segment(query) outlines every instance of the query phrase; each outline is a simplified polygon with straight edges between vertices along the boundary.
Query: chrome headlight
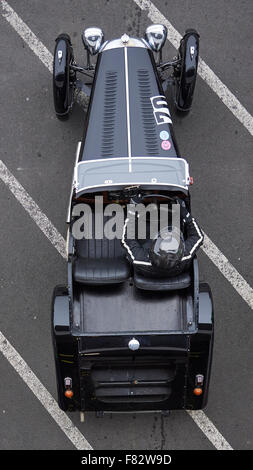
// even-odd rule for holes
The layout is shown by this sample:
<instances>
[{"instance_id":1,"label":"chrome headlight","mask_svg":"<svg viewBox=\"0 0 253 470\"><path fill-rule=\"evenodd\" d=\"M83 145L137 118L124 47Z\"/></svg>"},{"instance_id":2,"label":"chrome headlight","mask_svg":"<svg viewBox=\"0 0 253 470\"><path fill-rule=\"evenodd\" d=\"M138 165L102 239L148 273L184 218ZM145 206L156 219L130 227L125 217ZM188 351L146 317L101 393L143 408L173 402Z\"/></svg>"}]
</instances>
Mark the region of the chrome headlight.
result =
<instances>
[{"instance_id":1,"label":"chrome headlight","mask_svg":"<svg viewBox=\"0 0 253 470\"><path fill-rule=\"evenodd\" d=\"M98 53L104 40L104 35L103 31L99 28L95 27L92 27L85 29L82 34L82 39L84 46L92 56Z\"/></svg>"},{"instance_id":2,"label":"chrome headlight","mask_svg":"<svg viewBox=\"0 0 253 470\"><path fill-rule=\"evenodd\" d=\"M161 50L165 43L167 36L167 29L164 25L160 24L154 24L149 26L146 30L145 34L145 38L151 48L154 52L158 52Z\"/></svg>"}]
</instances>

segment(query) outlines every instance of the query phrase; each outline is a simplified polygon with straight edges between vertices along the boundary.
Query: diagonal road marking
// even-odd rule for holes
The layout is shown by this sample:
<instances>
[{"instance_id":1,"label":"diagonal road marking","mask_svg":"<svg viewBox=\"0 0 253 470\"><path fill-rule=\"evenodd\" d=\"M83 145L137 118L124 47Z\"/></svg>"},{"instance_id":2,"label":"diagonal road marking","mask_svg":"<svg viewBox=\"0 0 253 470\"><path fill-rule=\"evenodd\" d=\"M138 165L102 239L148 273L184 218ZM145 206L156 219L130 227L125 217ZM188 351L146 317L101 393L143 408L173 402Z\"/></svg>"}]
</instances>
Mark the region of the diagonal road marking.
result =
<instances>
[{"instance_id":1,"label":"diagonal road marking","mask_svg":"<svg viewBox=\"0 0 253 470\"><path fill-rule=\"evenodd\" d=\"M199 75L219 97L223 103L241 123L253 137L253 117L228 88L211 69L202 58L199 58L198 73ZM180 41L182 37L181 35L161 12L157 8L150 0L132 0L138 5L141 10L146 11L149 19L154 23L162 23L168 28L168 34L167 38L174 47L178 49Z\"/></svg>"},{"instance_id":2,"label":"diagonal road marking","mask_svg":"<svg viewBox=\"0 0 253 470\"><path fill-rule=\"evenodd\" d=\"M247 282L231 264L219 249L205 233L205 241L202 249L224 276L232 285L245 302L253 309L253 290ZM4 18L8 21L15 30L24 40L47 68L52 73L52 65L53 57L52 55L30 29L9 5L5 0L1 0L2 9ZM168 27L168 39L176 48L180 41L181 36L178 32L153 4L148 0L134 0L137 5L142 9L148 11L149 18L153 21L163 22ZM252 122L253 124L253 118L250 116Z\"/></svg>"},{"instance_id":3,"label":"diagonal road marking","mask_svg":"<svg viewBox=\"0 0 253 470\"><path fill-rule=\"evenodd\" d=\"M204 234L204 243L201 248L208 257L214 264L222 274L233 287L236 291L248 305L253 311L253 289L249 284L243 277L229 261L226 257L212 241L205 232Z\"/></svg>"},{"instance_id":4,"label":"diagonal road marking","mask_svg":"<svg viewBox=\"0 0 253 470\"><path fill-rule=\"evenodd\" d=\"M5 0L1 0L2 11L2 15L5 19L14 29L25 42L34 53L51 73L53 73L53 55L31 30L23 21L12 8ZM76 91L75 99L82 108L86 110L88 105L89 99L82 91Z\"/></svg>"},{"instance_id":5,"label":"diagonal road marking","mask_svg":"<svg viewBox=\"0 0 253 470\"><path fill-rule=\"evenodd\" d=\"M65 241L64 239L44 213L41 211L39 207L18 181L12 174L0 159L0 178L6 185L18 201L21 203L23 207L48 239L61 255L63 258L67 259L65 248Z\"/></svg>"},{"instance_id":6,"label":"diagonal road marking","mask_svg":"<svg viewBox=\"0 0 253 470\"><path fill-rule=\"evenodd\" d=\"M4 356L9 362L15 370L41 403L58 425L75 447L79 450L92 450L92 448L83 435L73 423L64 411L59 408L56 401L40 381L17 351L9 342L4 335L0 331L0 350Z\"/></svg>"},{"instance_id":7,"label":"diagonal road marking","mask_svg":"<svg viewBox=\"0 0 253 470\"><path fill-rule=\"evenodd\" d=\"M234 450L231 446L222 435L207 416L202 410L197 410L193 411L189 410L186 410L189 416L193 419L195 423L201 430L217 450Z\"/></svg>"},{"instance_id":8,"label":"diagonal road marking","mask_svg":"<svg viewBox=\"0 0 253 470\"><path fill-rule=\"evenodd\" d=\"M65 246L65 240L38 206L0 159L0 178L34 221L36 224L65 260L66 259ZM187 411L196 424L216 448L218 450L232 450L232 448L207 416L203 411ZM5 354L8 359L12 357L11 363L23 379L35 394L37 397L37 389L41 386L44 390L43 394L49 396L49 393L32 372L28 373L23 377L19 371L18 364L22 364L23 369L29 368L17 352L17 363L15 362L13 354L6 354L11 348L14 349L8 342L4 336L0 332L0 350ZM51 410L47 403L53 403L54 398L50 396L50 402L46 400L42 400L38 397L42 403L67 435L72 440L66 432L66 426L64 420L59 419L55 409L56 403ZM29 379L29 374L33 374L33 378L32 383ZM2 348L5 343L9 345L8 347ZM36 387L33 387L34 381L36 382ZM79 446L79 439L77 442ZM84 445L90 445L88 443Z\"/></svg>"},{"instance_id":9,"label":"diagonal road marking","mask_svg":"<svg viewBox=\"0 0 253 470\"><path fill-rule=\"evenodd\" d=\"M219 97L224 104L243 125L253 137L253 117L233 94L228 88L210 68L201 57L199 59L198 72L201 77ZM53 56L50 52L5 0L1 0L2 11L2 15L9 23L48 69L52 74L53 68ZM153 22L163 23L168 28L168 34L167 38L177 50L182 36L172 25L167 19L155 6L150 0L133 0L142 10L146 11L149 18ZM77 98L81 105L87 108L87 100L81 92Z\"/></svg>"},{"instance_id":10,"label":"diagonal road marking","mask_svg":"<svg viewBox=\"0 0 253 470\"><path fill-rule=\"evenodd\" d=\"M21 19L5 0L1 0L2 11L2 15L11 25L14 29L30 48L38 57L51 73L53 72L53 56L43 44L24 22Z\"/></svg>"},{"instance_id":11,"label":"diagonal road marking","mask_svg":"<svg viewBox=\"0 0 253 470\"><path fill-rule=\"evenodd\" d=\"M81 432L74 425L65 412L62 411L55 400L40 381L24 360L9 342L5 336L0 331L0 350L16 371L52 417L66 435L78 450L91 450L92 448ZM62 257L66 260L65 243L64 239L51 222L21 185L6 167L0 159L0 178L5 184L36 224Z\"/></svg>"},{"instance_id":12,"label":"diagonal road marking","mask_svg":"<svg viewBox=\"0 0 253 470\"><path fill-rule=\"evenodd\" d=\"M249 285L230 263L227 259L206 235L206 239L203 248L204 251L247 303L253 309L253 290ZM253 118L227 88L201 59L202 69L201 76L218 95L223 102L248 130L253 136ZM5 0L1 0L3 15L16 31L26 42L33 51L52 73L52 55L41 42L8 4ZM57 241L56 233L51 237L50 233L53 226L26 192L25 192L29 202L23 206L34 220L38 226L61 254L65 257L64 247L65 243L63 237L59 234L62 240ZM213 444L216 448L231 449L231 447L203 412L199 412L188 412L188 413ZM178 46L181 36L155 6L149 0L134 0L142 10L148 10L148 15L152 21L163 22L168 28L168 38L176 48ZM7 184L7 180L13 183L15 179L1 161L2 178L16 198L21 188L25 191L20 184ZM51 226L48 231L44 228L48 221ZM40 213L40 218L33 217L36 213L37 209ZM32 201L33 210L28 210ZM239 113L235 112L239 104Z\"/></svg>"}]
</instances>

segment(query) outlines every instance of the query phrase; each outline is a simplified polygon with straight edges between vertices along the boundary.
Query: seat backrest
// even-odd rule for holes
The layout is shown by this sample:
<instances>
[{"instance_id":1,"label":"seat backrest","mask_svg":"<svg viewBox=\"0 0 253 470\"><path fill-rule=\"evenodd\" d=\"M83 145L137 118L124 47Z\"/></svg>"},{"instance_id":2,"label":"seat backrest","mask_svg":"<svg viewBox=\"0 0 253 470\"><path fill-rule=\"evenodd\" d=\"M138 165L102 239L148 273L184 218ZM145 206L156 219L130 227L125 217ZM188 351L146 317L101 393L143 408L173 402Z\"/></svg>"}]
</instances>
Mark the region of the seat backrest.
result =
<instances>
[{"instance_id":1,"label":"seat backrest","mask_svg":"<svg viewBox=\"0 0 253 470\"><path fill-rule=\"evenodd\" d=\"M100 240L91 239L93 240L87 240L85 239L76 241L76 252L77 256L84 258L92 259L109 258L113 258L124 257L125 255L124 251L119 240L118 239L110 240L104 238Z\"/></svg>"},{"instance_id":2,"label":"seat backrest","mask_svg":"<svg viewBox=\"0 0 253 470\"><path fill-rule=\"evenodd\" d=\"M110 240L106 238L104 234L102 239L95 239L95 217L93 213L92 222L92 227L93 239L83 239L75 241L75 248L77 256L88 259L114 258L123 257L125 258L125 252L121 244L121 240L117 238ZM108 217L104 217L104 225L109 218Z\"/></svg>"},{"instance_id":3,"label":"seat backrest","mask_svg":"<svg viewBox=\"0 0 253 470\"><path fill-rule=\"evenodd\" d=\"M73 277L76 282L88 285L101 285L122 283L128 279L130 275L130 265L126 258L125 251L121 245L121 241L117 238L110 240L104 236L101 240L95 238L89 239L75 240L75 258L73 266ZM93 234L94 232L94 216L93 218Z\"/></svg>"}]
</instances>

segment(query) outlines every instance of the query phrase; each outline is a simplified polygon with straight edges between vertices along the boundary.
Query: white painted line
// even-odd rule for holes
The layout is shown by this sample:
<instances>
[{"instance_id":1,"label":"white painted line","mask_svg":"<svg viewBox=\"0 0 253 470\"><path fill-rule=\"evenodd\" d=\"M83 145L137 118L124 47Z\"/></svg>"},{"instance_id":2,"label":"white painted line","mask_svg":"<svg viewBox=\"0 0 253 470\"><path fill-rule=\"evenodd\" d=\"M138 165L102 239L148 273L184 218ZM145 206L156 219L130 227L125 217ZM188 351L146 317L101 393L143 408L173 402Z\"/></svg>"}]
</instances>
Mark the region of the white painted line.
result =
<instances>
[{"instance_id":1,"label":"white painted line","mask_svg":"<svg viewBox=\"0 0 253 470\"><path fill-rule=\"evenodd\" d=\"M2 11L2 15L14 29L25 42L51 73L53 73L53 55L31 30L23 21L12 8L5 0L1 0ZM80 90L75 90L75 99L78 104L86 111L88 106L89 101L89 97L84 93Z\"/></svg>"},{"instance_id":2,"label":"white painted line","mask_svg":"<svg viewBox=\"0 0 253 470\"><path fill-rule=\"evenodd\" d=\"M66 414L59 408L57 403L22 358L0 331L0 350L16 371L39 400L77 449L82 450L87 450L92 448L80 431L76 428ZM0 159L0 179L5 183L8 188L41 230L51 243L61 255L66 260L65 244L65 240L21 185Z\"/></svg>"},{"instance_id":3,"label":"white painted line","mask_svg":"<svg viewBox=\"0 0 253 470\"><path fill-rule=\"evenodd\" d=\"M253 118L250 114L227 87L209 67L201 57L199 61L198 73L202 78L219 97L224 104L243 125L253 137ZM44 45L16 13L5 0L1 0L2 10L2 15L11 25L48 69L51 73L53 70L53 56L49 50ZM155 6L150 0L133 0L141 9L147 11L147 15L153 23L162 23L168 28L168 34L167 38L177 50L182 36L180 34L160 11ZM77 97L78 102L85 110L87 107L87 97L82 92L78 92Z\"/></svg>"},{"instance_id":4,"label":"white painted line","mask_svg":"<svg viewBox=\"0 0 253 470\"><path fill-rule=\"evenodd\" d=\"M9 342L0 331L0 350L15 370L41 403L58 425L75 447L79 450L92 450L92 448L81 432L74 425L65 412L61 410L55 400L40 381L14 347Z\"/></svg>"},{"instance_id":5,"label":"white painted line","mask_svg":"<svg viewBox=\"0 0 253 470\"><path fill-rule=\"evenodd\" d=\"M6 185L18 201L23 207L44 234L61 255L62 257L66 259L65 242L64 238L60 234L45 214L41 211L39 207L22 186L18 181L12 174L0 159L0 178Z\"/></svg>"},{"instance_id":6,"label":"white painted line","mask_svg":"<svg viewBox=\"0 0 253 470\"><path fill-rule=\"evenodd\" d=\"M214 264L222 274L233 287L236 291L248 305L253 311L253 289L248 283L223 254L219 249L205 233L204 235L204 243L202 247L201 247L204 252Z\"/></svg>"},{"instance_id":7,"label":"white painted line","mask_svg":"<svg viewBox=\"0 0 253 470\"><path fill-rule=\"evenodd\" d=\"M218 96L224 104L243 125L253 137L253 117L233 94L228 88L210 68L201 57L199 60L198 73L201 77ZM133 0L142 10L147 11L148 18L154 23L162 23L168 28L168 34L167 38L177 50L182 36L172 25L168 20L157 8L150 0Z\"/></svg>"},{"instance_id":8,"label":"white painted line","mask_svg":"<svg viewBox=\"0 0 253 470\"><path fill-rule=\"evenodd\" d=\"M62 257L66 259L66 243L64 239L44 213L40 209L39 207L1 160L0 161L0 178L6 185L15 197L28 213L40 229L61 255ZM204 234L204 243L202 249L236 291L248 305L253 310L253 289L235 268L206 234Z\"/></svg>"},{"instance_id":9,"label":"white painted line","mask_svg":"<svg viewBox=\"0 0 253 470\"><path fill-rule=\"evenodd\" d=\"M0 179L5 183L12 193L32 218L48 239L62 256L66 259L65 246L65 241L46 216L42 212L37 205L3 163L0 159ZM215 446L217 448L229 448L230 446L204 413L205 412L200 413L194 411L189 413L201 430ZM224 265L219 266L218 259L223 256L221 252L219 252L218 248L214 246L213 252L212 256L218 269L225 271ZM238 277L239 273L230 264L230 268L235 279Z\"/></svg>"},{"instance_id":10,"label":"white painted line","mask_svg":"<svg viewBox=\"0 0 253 470\"><path fill-rule=\"evenodd\" d=\"M1 0L2 9L2 13L3 17L7 20L19 35L27 44L30 48L48 69L52 74L53 70L53 56L38 38L22 20L10 6L5 0Z\"/></svg>"},{"instance_id":11,"label":"white painted line","mask_svg":"<svg viewBox=\"0 0 253 470\"><path fill-rule=\"evenodd\" d=\"M234 450L217 429L212 422L205 414L202 410L192 411L188 410L187 412L191 417L197 425L206 436L209 440L214 446L217 450Z\"/></svg>"},{"instance_id":12,"label":"white painted line","mask_svg":"<svg viewBox=\"0 0 253 470\"><path fill-rule=\"evenodd\" d=\"M0 162L1 179L5 183L49 240L63 257L66 258L65 249L65 241L46 216L42 213L37 205L3 163L4 162ZM212 242L205 234L206 240L203 247L204 251L247 303L253 309L253 301L252 290L249 285L229 262L216 246ZM16 31L27 43L48 69L52 72L52 55L18 16L5 0L1 0L3 11L3 15ZM199 427L207 436L210 441L214 444L216 448L227 448L232 449L230 446L204 413L205 412L188 412ZM148 15L153 22L162 22L168 27L168 38L175 47L178 47L181 36L155 6L149 0L134 0L139 7L144 10L148 10ZM230 97L236 98L229 92L230 95L226 94L227 87L214 75L209 84L215 82L221 93L226 95L226 99L221 99L224 103L251 133L253 128L253 119L248 112L246 121L243 110L247 112L238 101L240 108L240 120L237 113L227 105L226 100ZM204 71L208 72L208 70L204 66ZM212 76L207 74L208 79ZM249 116L249 125L247 124Z\"/></svg>"}]
</instances>

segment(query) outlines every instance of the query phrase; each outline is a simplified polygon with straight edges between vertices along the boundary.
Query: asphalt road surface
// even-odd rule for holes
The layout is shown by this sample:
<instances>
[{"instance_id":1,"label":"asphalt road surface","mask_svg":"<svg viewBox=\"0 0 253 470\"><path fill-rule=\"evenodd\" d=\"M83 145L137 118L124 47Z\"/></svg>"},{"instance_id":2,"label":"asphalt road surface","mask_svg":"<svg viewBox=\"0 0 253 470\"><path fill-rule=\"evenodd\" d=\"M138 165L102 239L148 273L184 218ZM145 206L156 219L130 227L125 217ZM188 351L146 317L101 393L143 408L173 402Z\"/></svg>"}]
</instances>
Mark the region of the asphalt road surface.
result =
<instances>
[{"instance_id":1,"label":"asphalt road surface","mask_svg":"<svg viewBox=\"0 0 253 470\"><path fill-rule=\"evenodd\" d=\"M215 307L215 344L208 406L205 410L203 426L199 426L186 411L173 412L166 418L154 413L142 414L108 414L102 419L87 413L84 423L79 423L79 413L69 414L71 421L94 449L217 449L223 439L233 449L253 449L252 308L206 255L202 251L199 255L201 279L211 284ZM85 117L84 111L77 104L69 122L61 122L56 119L53 108L51 81L51 74L29 44L7 19L5 2L1 2L0 30L1 46L1 160L63 237L67 236L65 221L77 141L81 139ZM252 191L253 159L252 134L228 108L206 82L198 77L193 107L189 116L183 119L173 114L174 129L181 153L189 162L194 181L191 192L193 214L209 237L249 284L253 287L253 246ZM0 248L0 330L30 368L52 397L56 398L56 386L50 326L50 306L53 287L57 284L66 283L66 262L13 195L6 184L0 180L1 216ZM200 53L202 58L247 111L253 114L252 78L253 74L252 51L253 4L251 0L195 0L173 1L155 0L153 4L182 35L188 27L195 27L200 33ZM157 9L144 9L144 2L131 0L29 0L11 0L7 3L52 54L56 36L61 32L70 33L78 62L84 61L84 53L80 35L83 28L96 25L104 29L106 40L120 36L125 32L130 35L142 36L151 19L147 16ZM48 412L46 403L41 403L25 382L26 372L18 374L10 360L0 353L0 449L76 449L75 442L67 437L62 428ZM176 52L168 40L163 55L169 60ZM214 427L214 440L210 439L210 421Z\"/></svg>"}]
</instances>

